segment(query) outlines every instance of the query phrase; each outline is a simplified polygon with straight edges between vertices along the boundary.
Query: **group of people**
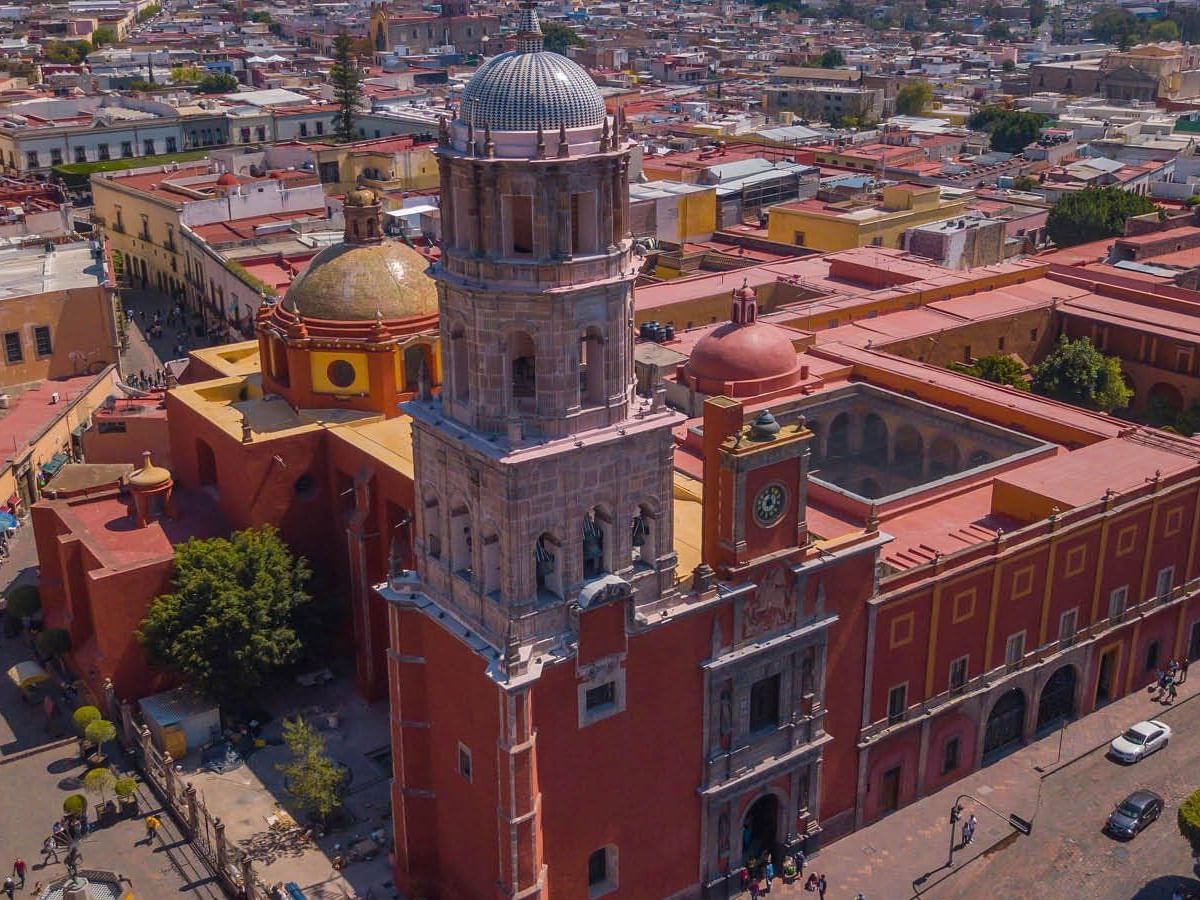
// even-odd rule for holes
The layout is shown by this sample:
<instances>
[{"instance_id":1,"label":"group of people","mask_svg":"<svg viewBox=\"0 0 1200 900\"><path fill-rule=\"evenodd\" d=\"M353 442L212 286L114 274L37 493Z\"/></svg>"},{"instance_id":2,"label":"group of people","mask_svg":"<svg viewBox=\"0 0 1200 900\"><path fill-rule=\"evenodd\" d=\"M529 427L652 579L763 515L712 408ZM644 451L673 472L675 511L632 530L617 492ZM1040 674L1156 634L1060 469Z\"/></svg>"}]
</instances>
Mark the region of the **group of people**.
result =
<instances>
[{"instance_id":1,"label":"group of people","mask_svg":"<svg viewBox=\"0 0 1200 900\"><path fill-rule=\"evenodd\" d=\"M1168 704L1172 703L1177 697L1177 686L1185 682L1187 675L1189 661L1186 657L1181 661L1172 658L1166 669L1159 670L1155 685L1151 689L1154 700Z\"/></svg>"},{"instance_id":2,"label":"group of people","mask_svg":"<svg viewBox=\"0 0 1200 900\"><path fill-rule=\"evenodd\" d=\"M753 900L771 892L774 879L778 876L787 879L794 876L797 880L803 878L806 859L803 850L797 850L794 856L790 855L784 858L782 868L777 870L771 853L766 853L762 859L751 859L739 872L741 890L748 893ZM818 893L820 898L824 900L827 887L826 875L814 873L810 873L803 886L806 891Z\"/></svg>"},{"instance_id":3,"label":"group of people","mask_svg":"<svg viewBox=\"0 0 1200 900\"><path fill-rule=\"evenodd\" d=\"M964 847L974 842L977 825L976 815L972 814L962 823L962 841L961 846Z\"/></svg>"},{"instance_id":4,"label":"group of people","mask_svg":"<svg viewBox=\"0 0 1200 900\"><path fill-rule=\"evenodd\" d=\"M134 387L146 391L159 390L167 388L168 373L165 367L148 373L143 368L135 374L131 374L128 379L129 383Z\"/></svg>"}]
</instances>

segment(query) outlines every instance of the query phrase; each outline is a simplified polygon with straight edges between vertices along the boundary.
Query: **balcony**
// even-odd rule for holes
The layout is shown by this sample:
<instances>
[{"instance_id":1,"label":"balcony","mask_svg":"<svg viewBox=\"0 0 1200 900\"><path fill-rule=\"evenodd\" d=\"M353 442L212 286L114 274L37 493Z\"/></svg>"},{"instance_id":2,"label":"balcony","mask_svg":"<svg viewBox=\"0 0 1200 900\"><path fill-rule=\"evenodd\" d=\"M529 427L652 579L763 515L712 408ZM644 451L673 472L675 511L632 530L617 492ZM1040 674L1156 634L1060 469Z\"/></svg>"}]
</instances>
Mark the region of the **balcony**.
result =
<instances>
[{"instance_id":1,"label":"balcony","mask_svg":"<svg viewBox=\"0 0 1200 900\"><path fill-rule=\"evenodd\" d=\"M864 747L926 718L943 712L971 697L990 690L1029 668L1050 663L1076 646L1100 642L1125 625L1168 606L1180 604L1200 593L1200 577L1161 595L1157 594L1110 617L1104 618L1066 638L1057 638L1025 654L1017 662L1003 664L967 680L962 684L909 706L901 714L885 716L860 730L859 747Z\"/></svg>"}]
</instances>

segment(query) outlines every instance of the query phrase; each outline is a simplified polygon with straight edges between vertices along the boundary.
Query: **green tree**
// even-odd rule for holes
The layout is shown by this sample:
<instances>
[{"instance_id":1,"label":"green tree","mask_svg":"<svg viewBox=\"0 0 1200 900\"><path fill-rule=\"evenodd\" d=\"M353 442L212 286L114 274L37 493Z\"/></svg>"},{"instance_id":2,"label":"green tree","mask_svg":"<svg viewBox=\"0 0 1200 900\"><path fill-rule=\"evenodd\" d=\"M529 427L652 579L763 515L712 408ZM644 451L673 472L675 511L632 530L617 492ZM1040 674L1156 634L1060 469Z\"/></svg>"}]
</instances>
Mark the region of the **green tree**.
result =
<instances>
[{"instance_id":1,"label":"green tree","mask_svg":"<svg viewBox=\"0 0 1200 900\"><path fill-rule=\"evenodd\" d=\"M1177 825L1182 836L1187 839L1195 850L1200 851L1200 789L1187 796L1180 804L1177 814Z\"/></svg>"},{"instance_id":2,"label":"green tree","mask_svg":"<svg viewBox=\"0 0 1200 900\"><path fill-rule=\"evenodd\" d=\"M1011 38L1011 32L1009 26L1003 21L998 20L989 23L985 30L985 34L989 39L996 40L1007 40Z\"/></svg>"},{"instance_id":3,"label":"green tree","mask_svg":"<svg viewBox=\"0 0 1200 900\"><path fill-rule=\"evenodd\" d=\"M153 4L143 9L136 17L138 23L143 23L157 16L161 11L161 6L158 4Z\"/></svg>"},{"instance_id":4,"label":"green tree","mask_svg":"<svg viewBox=\"0 0 1200 900\"><path fill-rule=\"evenodd\" d=\"M998 384L1005 385L1021 390L1029 390L1029 384L1026 375L1025 368L1020 361L1010 355L1004 354L993 354L978 358L968 369L968 373L987 381Z\"/></svg>"},{"instance_id":5,"label":"green tree","mask_svg":"<svg viewBox=\"0 0 1200 900\"><path fill-rule=\"evenodd\" d=\"M1047 233L1058 247L1067 247L1123 234L1127 217L1149 213L1155 209L1154 203L1148 198L1111 187L1093 187L1063 195L1054 205L1047 218Z\"/></svg>"},{"instance_id":6,"label":"green tree","mask_svg":"<svg viewBox=\"0 0 1200 900\"><path fill-rule=\"evenodd\" d=\"M85 733L88 726L93 723L102 719L102 715L99 709L94 706L82 706L75 710L72 716L73 723L81 735Z\"/></svg>"},{"instance_id":7,"label":"green tree","mask_svg":"<svg viewBox=\"0 0 1200 900\"><path fill-rule=\"evenodd\" d=\"M994 106L985 106L972 115L968 121L969 128L986 131L991 135L992 148L1002 152L1019 153L1038 136L1046 120L1044 115L1025 111L1009 110Z\"/></svg>"},{"instance_id":8,"label":"green tree","mask_svg":"<svg viewBox=\"0 0 1200 900\"><path fill-rule=\"evenodd\" d=\"M89 771L82 779L84 790L89 793L100 795L102 801L107 801L107 792L114 788L117 779L110 768L96 768Z\"/></svg>"},{"instance_id":9,"label":"green tree","mask_svg":"<svg viewBox=\"0 0 1200 900\"><path fill-rule=\"evenodd\" d=\"M191 539L176 547L172 592L154 599L137 635L154 664L184 677L199 691L216 701L236 706L244 702L277 669L294 661L302 651L305 607L312 601L306 589L311 574L306 560L295 557L272 526L235 532L230 538Z\"/></svg>"},{"instance_id":10,"label":"green tree","mask_svg":"<svg viewBox=\"0 0 1200 900\"><path fill-rule=\"evenodd\" d=\"M1046 0L1030 0L1029 9L1029 21L1031 29L1035 31L1040 27L1045 20L1047 7Z\"/></svg>"},{"instance_id":11,"label":"green tree","mask_svg":"<svg viewBox=\"0 0 1200 900\"><path fill-rule=\"evenodd\" d=\"M1150 26L1147 37L1150 42L1171 42L1180 40L1181 33L1179 25L1170 20L1166 20L1157 22Z\"/></svg>"},{"instance_id":12,"label":"green tree","mask_svg":"<svg viewBox=\"0 0 1200 900\"><path fill-rule=\"evenodd\" d=\"M87 802L85 797L80 794L72 794L63 799L62 807L65 815L70 816L78 816L84 813L87 807Z\"/></svg>"},{"instance_id":13,"label":"green tree","mask_svg":"<svg viewBox=\"0 0 1200 900\"><path fill-rule=\"evenodd\" d=\"M14 588L6 595L6 606L8 614L21 619L34 616L41 610L40 591L35 585L21 585Z\"/></svg>"},{"instance_id":14,"label":"green tree","mask_svg":"<svg viewBox=\"0 0 1200 900\"><path fill-rule=\"evenodd\" d=\"M910 38L910 46L914 51L918 51L922 49L924 45L924 36L918 33L912 35Z\"/></svg>"},{"instance_id":15,"label":"green tree","mask_svg":"<svg viewBox=\"0 0 1200 900\"><path fill-rule=\"evenodd\" d=\"M302 718L283 721L283 739L293 759L276 767L286 778L286 790L301 806L324 822L331 812L341 806L344 772L327 753L323 737Z\"/></svg>"},{"instance_id":16,"label":"green tree","mask_svg":"<svg viewBox=\"0 0 1200 900\"><path fill-rule=\"evenodd\" d=\"M270 12L266 11L256 11L250 15L250 21L257 23L270 25L272 22L272 18Z\"/></svg>"},{"instance_id":17,"label":"green tree","mask_svg":"<svg viewBox=\"0 0 1200 900\"><path fill-rule=\"evenodd\" d=\"M106 45L110 45L114 43L116 39L115 33L112 28L106 26L102 26L94 29L91 35L91 42L96 49Z\"/></svg>"},{"instance_id":18,"label":"green tree","mask_svg":"<svg viewBox=\"0 0 1200 900\"><path fill-rule=\"evenodd\" d=\"M48 628L38 635L36 642L36 649L41 656L48 658L59 658L71 648L70 634L64 629L58 628Z\"/></svg>"},{"instance_id":19,"label":"green tree","mask_svg":"<svg viewBox=\"0 0 1200 900\"><path fill-rule=\"evenodd\" d=\"M1032 387L1035 392L1071 404L1110 413L1129 405L1133 393L1124 380L1118 356L1104 356L1087 337L1072 341L1062 334L1057 346L1043 361L1033 367Z\"/></svg>"},{"instance_id":20,"label":"green tree","mask_svg":"<svg viewBox=\"0 0 1200 900\"><path fill-rule=\"evenodd\" d=\"M1019 191L1034 191L1041 185L1037 178L1027 175L1021 175L1014 179L1013 188Z\"/></svg>"},{"instance_id":21,"label":"green tree","mask_svg":"<svg viewBox=\"0 0 1200 900\"><path fill-rule=\"evenodd\" d=\"M1011 59L1005 59L1001 67L1004 73L1011 73L1015 71L1016 67L1016 63Z\"/></svg>"},{"instance_id":22,"label":"green tree","mask_svg":"<svg viewBox=\"0 0 1200 900\"><path fill-rule=\"evenodd\" d=\"M101 749L106 743L116 738L116 730L114 724L104 719L99 719L88 724L85 730L85 740Z\"/></svg>"},{"instance_id":23,"label":"green tree","mask_svg":"<svg viewBox=\"0 0 1200 900\"><path fill-rule=\"evenodd\" d=\"M42 45L42 56L49 62L59 64L76 65L84 61L93 48L87 41L49 41Z\"/></svg>"},{"instance_id":24,"label":"green tree","mask_svg":"<svg viewBox=\"0 0 1200 900\"><path fill-rule=\"evenodd\" d=\"M236 77L230 74L222 73L212 73L203 78L196 87L198 92L208 94L219 94L232 93L237 90L239 83Z\"/></svg>"},{"instance_id":25,"label":"green tree","mask_svg":"<svg viewBox=\"0 0 1200 900\"><path fill-rule=\"evenodd\" d=\"M543 34L543 45L545 49L565 55L569 47L585 47L585 41L575 30L564 24L557 22L542 22L541 27Z\"/></svg>"},{"instance_id":26,"label":"green tree","mask_svg":"<svg viewBox=\"0 0 1200 900\"><path fill-rule=\"evenodd\" d=\"M1108 43L1116 43L1124 49L1131 43L1138 29L1137 19L1129 12L1116 6L1109 6L1101 9L1092 16L1090 30L1093 36L1098 40Z\"/></svg>"},{"instance_id":27,"label":"green tree","mask_svg":"<svg viewBox=\"0 0 1200 900\"><path fill-rule=\"evenodd\" d=\"M339 108L335 123L335 133L346 141L351 140L353 136L355 114L361 99L361 74L353 55L353 39L343 30L336 38L334 45L334 64L330 73L330 78L334 91L334 98Z\"/></svg>"},{"instance_id":28,"label":"green tree","mask_svg":"<svg viewBox=\"0 0 1200 900\"><path fill-rule=\"evenodd\" d=\"M179 84L198 84L204 79L206 72L202 69L195 66L181 66L172 67L169 74L169 78L172 83Z\"/></svg>"},{"instance_id":29,"label":"green tree","mask_svg":"<svg viewBox=\"0 0 1200 900\"><path fill-rule=\"evenodd\" d=\"M933 96L932 88L927 82L919 80L911 80L901 86L897 92L895 104L897 115L921 115L928 109L932 102Z\"/></svg>"},{"instance_id":30,"label":"green tree","mask_svg":"<svg viewBox=\"0 0 1200 900\"><path fill-rule=\"evenodd\" d=\"M834 48L829 48L821 56L819 62L819 66L823 68L837 68L845 65L845 58L841 51Z\"/></svg>"}]
</instances>

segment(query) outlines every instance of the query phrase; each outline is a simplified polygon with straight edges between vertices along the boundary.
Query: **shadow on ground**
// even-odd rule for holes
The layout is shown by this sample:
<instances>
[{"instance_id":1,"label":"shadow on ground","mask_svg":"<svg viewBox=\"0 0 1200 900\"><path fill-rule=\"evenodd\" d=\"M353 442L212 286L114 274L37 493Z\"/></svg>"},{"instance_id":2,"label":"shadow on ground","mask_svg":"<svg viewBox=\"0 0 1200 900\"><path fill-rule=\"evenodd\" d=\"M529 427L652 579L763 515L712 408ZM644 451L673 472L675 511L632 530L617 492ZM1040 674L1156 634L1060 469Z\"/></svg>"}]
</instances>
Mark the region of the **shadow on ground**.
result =
<instances>
[{"instance_id":1,"label":"shadow on ground","mask_svg":"<svg viewBox=\"0 0 1200 900\"><path fill-rule=\"evenodd\" d=\"M1200 896L1200 881L1193 877L1183 876L1161 876L1148 882L1133 895L1131 900L1171 900L1174 891L1178 890L1182 891L1185 897Z\"/></svg>"}]
</instances>

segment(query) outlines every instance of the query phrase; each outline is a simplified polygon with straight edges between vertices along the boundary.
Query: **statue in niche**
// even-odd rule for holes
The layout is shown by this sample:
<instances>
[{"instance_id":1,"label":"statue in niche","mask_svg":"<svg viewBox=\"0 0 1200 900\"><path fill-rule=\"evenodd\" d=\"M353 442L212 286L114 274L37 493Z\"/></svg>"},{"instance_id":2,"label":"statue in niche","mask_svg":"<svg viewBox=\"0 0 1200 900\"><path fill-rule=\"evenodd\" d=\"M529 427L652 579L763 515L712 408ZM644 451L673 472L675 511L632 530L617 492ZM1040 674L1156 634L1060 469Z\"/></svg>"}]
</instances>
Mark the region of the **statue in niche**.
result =
<instances>
[{"instance_id":1,"label":"statue in niche","mask_svg":"<svg viewBox=\"0 0 1200 900\"><path fill-rule=\"evenodd\" d=\"M718 821L718 854L722 859L728 855L730 850L729 835L729 817L728 810L723 810L720 814Z\"/></svg>"},{"instance_id":2,"label":"statue in niche","mask_svg":"<svg viewBox=\"0 0 1200 900\"><path fill-rule=\"evenodd\" d=\"M732 728L732 708L731 685L727 680L722 686L719 699L719 729L720 741L722 748L728 750L731 744Z\"/></svg>"},{"instance_id":3,"label":"statue in niche","mask_svg":"<svg viewBox=\"0 0 1200 900\"><path fill-rule=\"evenodd\" d=\"M796 612L796 596L789 583L783 566L775 566L765 577L759 585L754 598L746 602L742 611L742 639L750 639L783 629L794 623Z\"/></svg>"}]
</instances>

